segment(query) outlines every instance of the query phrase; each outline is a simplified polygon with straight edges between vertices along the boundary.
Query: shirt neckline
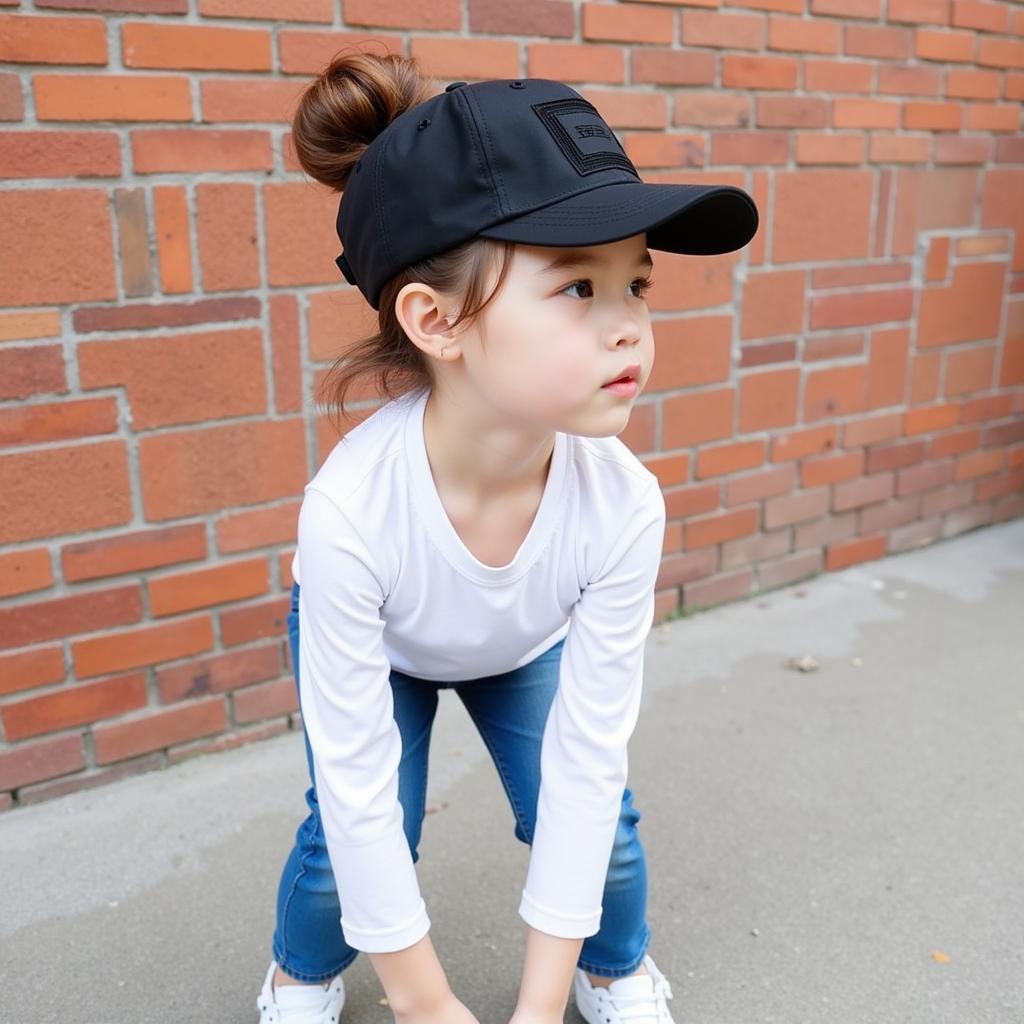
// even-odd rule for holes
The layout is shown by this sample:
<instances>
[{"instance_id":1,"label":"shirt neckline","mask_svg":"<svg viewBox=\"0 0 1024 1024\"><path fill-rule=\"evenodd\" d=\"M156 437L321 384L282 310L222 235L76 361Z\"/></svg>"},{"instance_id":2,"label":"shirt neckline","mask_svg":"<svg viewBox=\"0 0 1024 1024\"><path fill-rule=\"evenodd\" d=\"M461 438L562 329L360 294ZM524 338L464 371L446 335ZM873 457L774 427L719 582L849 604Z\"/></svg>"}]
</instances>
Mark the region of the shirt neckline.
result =
<instances>
[{"instance_id":1,"label":"shirt neckline","mask_svg":"<svg viewBox=\"0 0 1024 1024\"><path fill-rule=\"evenodd\" d=\"M435 485L425 445L423 426L425 410L430 391L426 388L411 405L406 416L404 448L414 501L423 523L435 545L448 562L463 575L483 584L507 583L518 578L526 572L546 545L561 512L566 483L569 437L562 432L556 432L552 456L544 489L533 523L512 561L504 566L489 566L479 561L467 548L452 525Z\"/></svg>"}]
</instances>

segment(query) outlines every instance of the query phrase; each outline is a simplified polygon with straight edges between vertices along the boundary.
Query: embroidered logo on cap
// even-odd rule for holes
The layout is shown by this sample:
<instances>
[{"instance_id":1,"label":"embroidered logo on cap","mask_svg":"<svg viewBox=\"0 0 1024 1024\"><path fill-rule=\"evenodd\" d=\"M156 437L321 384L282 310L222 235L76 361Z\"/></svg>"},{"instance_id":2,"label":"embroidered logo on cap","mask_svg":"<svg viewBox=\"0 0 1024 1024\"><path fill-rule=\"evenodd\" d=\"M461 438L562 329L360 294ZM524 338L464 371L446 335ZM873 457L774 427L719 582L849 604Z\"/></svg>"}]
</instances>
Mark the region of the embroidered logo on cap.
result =
<instances>
[{"instance_id":1,"label":"embroidered logo on cap","mask_svg":"<svg viewBox=\"0 0 1024 1024\"><path fill-rule=\"evenodd\" d=\"M595 108L583 99L570 98L536 104L532 108L549 132L560 149L579 174L584 175L615 168L629 171L639 179L639 175L613 133L603 121Z\"/></svg>"}]
</instances>

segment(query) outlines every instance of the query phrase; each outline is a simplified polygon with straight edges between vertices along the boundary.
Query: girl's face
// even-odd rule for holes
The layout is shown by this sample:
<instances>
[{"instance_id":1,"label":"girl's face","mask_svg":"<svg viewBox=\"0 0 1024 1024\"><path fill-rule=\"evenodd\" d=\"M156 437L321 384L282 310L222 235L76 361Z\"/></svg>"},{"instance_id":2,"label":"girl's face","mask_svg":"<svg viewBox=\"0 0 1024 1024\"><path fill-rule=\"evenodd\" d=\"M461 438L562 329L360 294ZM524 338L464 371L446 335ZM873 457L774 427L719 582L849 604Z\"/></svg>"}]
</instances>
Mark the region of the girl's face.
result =
<instances>
[{"instance_id":1,"label":"girl's face","mask_svg":"<svg viewBox=\"0 0 1024 1024\"><path fill-rule=\"evenodd\" d=\"M502 416L544 429L597 437L618 435L625 427L637 396L643 389L653 368L654 344L645 284L652 264L644 233L616 242L593 246L565 248L517 245L502 290L486 308L480 319L460 337L465 373L487 408ZM621 393L604 386L631 368L637 386L632 393ZM489 294L497 275L495 269L484 293Z\"/></svg>"}]
</instances>

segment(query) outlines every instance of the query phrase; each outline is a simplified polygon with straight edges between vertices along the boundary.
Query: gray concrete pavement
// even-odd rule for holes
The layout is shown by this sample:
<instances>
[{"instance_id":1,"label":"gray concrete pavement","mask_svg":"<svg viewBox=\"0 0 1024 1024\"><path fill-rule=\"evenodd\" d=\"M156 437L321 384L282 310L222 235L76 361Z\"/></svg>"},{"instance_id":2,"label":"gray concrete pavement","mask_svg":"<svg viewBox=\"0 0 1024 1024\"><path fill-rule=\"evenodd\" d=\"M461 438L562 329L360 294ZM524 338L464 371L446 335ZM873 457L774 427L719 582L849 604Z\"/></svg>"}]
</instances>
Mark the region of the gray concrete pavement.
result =
<instances>
[{"instance_id":1,"label":"gray concrete pavement","mask_svg":"<svg viewBox=\"0 0 1024 1024\"><path fill-rule=\"evenodd\" d=\"M676 1024L1024 1024L1024 521L1014 521L656 627L649 640L644 708L631 748L631 777L649 861L651 952L672 983ZM5 1024L254 1024L256 995L268 963L278 874L304 812L305 764L300 735L294 734L0 815L0 1020ZM529 850L513 838L513 818L482 743L450 690L443 692L432 747L428 800L443 807L425 819L419 874L434 926L432 936L456 990L485 1024L502 1024L513 1007L525 927L515 913ZM391 1024L368 958L360 957L346 974L349 997L342 1024ZM817 671L795 672L786 662L805 653L818 659Z\"/></svg>"}]
</instances>

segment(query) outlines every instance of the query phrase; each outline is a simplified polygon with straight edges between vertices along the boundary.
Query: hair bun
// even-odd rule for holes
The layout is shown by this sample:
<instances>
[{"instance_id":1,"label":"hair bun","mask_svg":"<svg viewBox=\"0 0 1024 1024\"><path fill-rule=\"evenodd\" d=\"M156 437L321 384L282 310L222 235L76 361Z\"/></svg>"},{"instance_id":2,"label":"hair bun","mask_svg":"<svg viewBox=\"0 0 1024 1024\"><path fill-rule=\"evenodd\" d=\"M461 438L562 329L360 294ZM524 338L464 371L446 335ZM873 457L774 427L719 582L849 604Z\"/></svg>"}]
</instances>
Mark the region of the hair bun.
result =
<instances>
[{"instance_id":1,"label":"hair bun","mask_svg":"<svg viewBox=\"0 0 1024 1024\"><path fill-rule=\"evenodd\" d=\"M395 54L378 55L362 52L340 53L312 80L302 93L292 121L292 140L300 164L310 176L337 191L343 191L352 168L372 141L401 113L431 97L435 92L430 81L422 76L415 59Z\"/></svg>"}]
</instances>

